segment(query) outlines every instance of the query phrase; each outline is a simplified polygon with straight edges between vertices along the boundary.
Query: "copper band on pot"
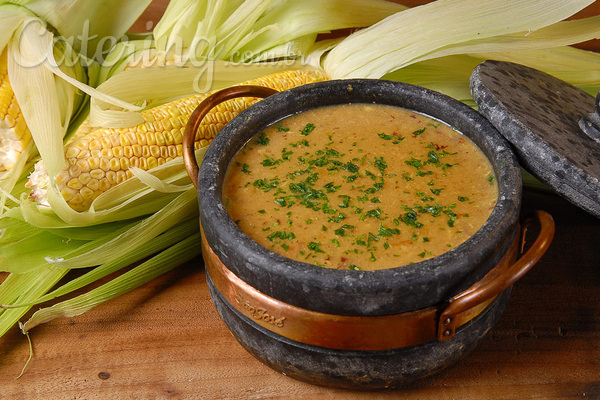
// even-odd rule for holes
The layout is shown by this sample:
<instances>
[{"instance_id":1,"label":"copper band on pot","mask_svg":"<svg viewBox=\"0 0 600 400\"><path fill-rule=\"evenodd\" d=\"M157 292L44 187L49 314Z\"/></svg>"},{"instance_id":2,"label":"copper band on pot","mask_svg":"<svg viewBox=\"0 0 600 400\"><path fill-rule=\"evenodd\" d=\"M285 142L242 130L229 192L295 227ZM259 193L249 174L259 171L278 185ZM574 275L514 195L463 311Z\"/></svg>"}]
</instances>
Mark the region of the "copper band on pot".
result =
<instances>
[{"instance_id":1,"label":"copper band on pot","mask_svg":"<svg viewBox=\"0 0 600 400\"><path fill-rule=\"evenodd\" d=\"M264 294L242 280L229 270L209 246L203 233L202 238L202 250L206 269L215 287L233 308L257 324L270 331L296 342L333 349L348 350L385 350L418 345L440 338L438 332L443 323L439 318L448 305L447 303L407 313L379 316L345 316L328 314L305 309L288 304ZM478 316L497 296L492 297L465 311L452 316L453 331ZM496 274L500 274L515 262L518 250L518 234L511 247L492 271ZM473 290L476 285L465 292Z\"/></svg>"}]
</instances>

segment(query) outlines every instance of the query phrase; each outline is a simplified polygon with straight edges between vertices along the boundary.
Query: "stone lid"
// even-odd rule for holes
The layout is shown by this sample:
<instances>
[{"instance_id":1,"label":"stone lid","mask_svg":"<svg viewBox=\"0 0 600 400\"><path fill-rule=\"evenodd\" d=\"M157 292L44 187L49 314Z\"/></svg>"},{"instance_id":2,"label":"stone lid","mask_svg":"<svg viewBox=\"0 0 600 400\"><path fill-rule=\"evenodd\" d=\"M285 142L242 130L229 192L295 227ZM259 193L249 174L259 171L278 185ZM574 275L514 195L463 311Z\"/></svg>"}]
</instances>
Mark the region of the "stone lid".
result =
<instances>
[{"instance_id":1,"label":"stone lid","mask_svg":"<svg viewBox=\"0 0 600 400\"><path fill-rule=\"evenodd\" d=\"M514 63L494 61L485 61L475 68L471 76L471 92L481 112L513 146L523 168L574 204L600 219L600 108L598 104L600 96L595 100L593 96L559 79L538 70Z\"/></svg>"}]
</instances>

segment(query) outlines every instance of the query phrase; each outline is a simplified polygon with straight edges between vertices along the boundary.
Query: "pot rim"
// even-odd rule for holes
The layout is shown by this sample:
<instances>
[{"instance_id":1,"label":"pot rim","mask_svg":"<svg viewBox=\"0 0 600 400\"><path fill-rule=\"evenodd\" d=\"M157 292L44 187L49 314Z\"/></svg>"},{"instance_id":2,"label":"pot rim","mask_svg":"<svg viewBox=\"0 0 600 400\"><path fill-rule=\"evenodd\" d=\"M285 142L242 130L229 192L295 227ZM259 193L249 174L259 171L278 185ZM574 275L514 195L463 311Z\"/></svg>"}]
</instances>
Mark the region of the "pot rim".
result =
<instances>
[{"instance_id":1,"label":"pot rim","mask_svg":"<svg viewBox=\"0 0 600 400\"><path fill-rule=\"evenodd\" d=\"M385 303L385 293L403 288L414 293L424 290L434 290L429 305L447 299L483 276L487 271L476 271L480 263L499 251L503 255L514 235L520 209L521 179L518 163L508 143L486 118L467 105L440 93L421 87L394 81L363 79L350 79L319 82L302 86L279 93L264 99L243 112L226 125L209 147L200 166L198 185L201 222L211 248L243 280L268 294L280 292L278 297L293 304L319 310L320 305L311 303L310 299L300 300L288 292L291 288L310 297L312 291L323 292L359 294L368 292L375 296L374 285ZM241 231L227 213L221 201L222 182L231 156L249 139L266 127L286 117L311 108L350 102L387 104L402 107L428 115L459 129L464 134L476 143L493 165L499 192L497 203L487 221L474 235L458 246L439 256L416 263L387 269L358 271L329 269L290 259L263 247ZM339 313L377 312L381 305L370 305L360 298ZM227 261L236 256L243 266ZM454 281L450 289L440 282ZM286 281L288 288L273 287Z\"/></svg>"}]
</instances>

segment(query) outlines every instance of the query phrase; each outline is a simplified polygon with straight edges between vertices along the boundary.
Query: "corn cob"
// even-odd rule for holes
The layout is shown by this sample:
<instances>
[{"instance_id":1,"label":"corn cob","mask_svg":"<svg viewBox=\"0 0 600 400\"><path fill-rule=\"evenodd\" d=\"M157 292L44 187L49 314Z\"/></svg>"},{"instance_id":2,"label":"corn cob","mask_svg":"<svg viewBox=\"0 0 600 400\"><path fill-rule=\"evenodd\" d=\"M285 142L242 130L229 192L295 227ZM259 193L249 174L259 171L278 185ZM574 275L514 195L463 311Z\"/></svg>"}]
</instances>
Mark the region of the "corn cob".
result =
<instances>
[{"instance_id":1,"label":"corn cob","mask_svg":"<svg viewBox=\"0 0 600 400\"><path fill-rule=\"evenodd\" d=\"M31 134L22 115L21 110L16 100L8 78L7 67L7 50L5 49L0 55L0 172L7 171L13 168L19 156L31 140Z\"/></svg>"},{"instance_id":2,"label":"corn cob","mask_svg":"<svg viewBox=\"0 0 600 400\"><path fill-rule=\"evenodd\" d=\"M65 147L65 155L68 166L56 175L56 183L60 192L69 205L76 211L86 211L94 199L114 186L133 176L129 168L134 166L147 171L182 155L182 144L183 132L188 119L193 111L210 93L189 97L152 108L142 112L145 123L129 128L105 128L97 129L72 142ZM227 122L249 106L260 100L256 98L240 98L225 102L214 108L204 119L196 134L195 149L207 146ZM281 91L305 84L328 79L322 72L311 70L294 70L274 74L242 83L247 84L265 86ZM27 186L33 189L30 198L42 204L45 200L45 186L49 180L42 166L36 166L36 172L31 175Z\"/></svg>"}]
</instances>

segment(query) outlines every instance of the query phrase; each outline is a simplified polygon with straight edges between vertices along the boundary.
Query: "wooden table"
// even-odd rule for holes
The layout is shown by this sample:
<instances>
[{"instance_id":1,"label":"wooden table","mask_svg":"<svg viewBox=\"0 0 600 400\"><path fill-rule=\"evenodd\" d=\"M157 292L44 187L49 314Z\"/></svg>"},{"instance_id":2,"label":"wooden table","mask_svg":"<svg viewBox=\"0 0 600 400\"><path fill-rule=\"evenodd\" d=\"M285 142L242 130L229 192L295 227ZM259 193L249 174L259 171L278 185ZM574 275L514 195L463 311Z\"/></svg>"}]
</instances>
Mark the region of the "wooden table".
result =
<instances>
[{"instance_id":1,"label":"wooden table","mask_svg":"<svg viewBox=\"0 0 600 400\"><path fill-rule=\"evenodd\" d=\"M524 195L523 210L544 209L554 216L557 227L556 237L548 253L523 279L516 284L503 317L485 341L465 360L438 377L406 390L389 392L357 393L312 386L279 374L262 364L242 349L219 318L210 301L201 260L195 260L144 286L75 318L59 319L33 329L31 333L35 357L22 377L16 380L29 354L27 341L15 328L0 340L0 398L5 399L304 399L355 399L386 398L451 400L514 399L564 399L577 398L600 399L600 220L590 216L557 196L528 191Z\"/></svg>"},{"instance_id":2,"label":"wooden table","mask_svg":"<svg viewBox=\"0 0 600 400\"><path fill-rule=\"evenodd\" d=\"M524 194L523 213L539 208L550 212L555 218L557 230L553 245L541 262L515 286L505 313L497 326L472 355L442 375L402 391L360 393L343 391L309 385L274 372L249 355L235 340L219 318L210 301L201 259L197 259L142 287L77 317L55 320L32 330L34 358L21 378L17 378L29 355L28 343L15 327L0 340L0 399L7 399L288 399L372 399L387 398L448 400L453 399L600 399L600 221L555 195L526 190ZM152 12L162 9L159 3Z\"/></svg>"}]
</instances>

